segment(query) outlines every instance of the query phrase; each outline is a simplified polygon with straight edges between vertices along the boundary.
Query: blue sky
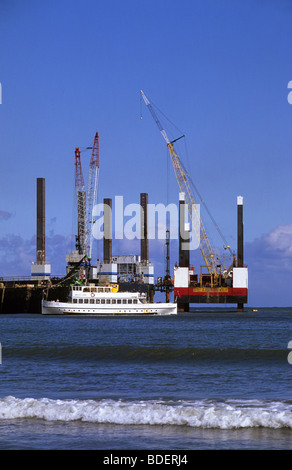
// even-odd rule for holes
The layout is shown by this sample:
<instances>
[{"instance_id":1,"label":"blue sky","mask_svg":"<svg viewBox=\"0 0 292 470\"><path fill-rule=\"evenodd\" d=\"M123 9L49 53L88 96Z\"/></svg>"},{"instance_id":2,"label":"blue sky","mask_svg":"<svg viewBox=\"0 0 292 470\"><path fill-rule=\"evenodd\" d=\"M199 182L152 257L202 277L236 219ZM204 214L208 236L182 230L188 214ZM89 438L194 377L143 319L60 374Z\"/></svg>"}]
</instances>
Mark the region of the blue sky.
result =
<instances>
[{"instance_id":1,"label":"blue sky","mask_svg":"<svg viewBox=\"0 0 292 470\"><path fill-rule=\"evenodd\" d=\"M287 0L134 0L100 2L96 0L0 0L0 81L2 85L2 102L0 109L1 170L0 175L0 275L30 275L31 261L35 260L35 219L36 177L46 177L46 208L47 260L51 262L53 273L65 273L65 254L73 249L76 224L74 209L74 148L92 145L96 130L100 139L100 170L98 199L123 195L125 204L139 202L140 192L148 192L151 203L178 202L178 189L165 144L149 112L140 99L140 89L186 135L176 149L226 238L236 251L236 197L242 195L244 200L245 260L249 267L250 305L265 306L292 306L290 279L292 272L291 160L292 144L292 105L288 103L288 82L292 80L291 41L292 3ZM163 242L150 244L150 254L157 275L163 274L164 264ZM139 254L139 244L126 242L123 246L113 244L113 250ZM171 137L178 137L180 132L166 121L162 121ZM84 177L88 172L90 152L82 154ZM177 245L173 242L171 263L177 262Z\"/></svg>"}]
</instances>

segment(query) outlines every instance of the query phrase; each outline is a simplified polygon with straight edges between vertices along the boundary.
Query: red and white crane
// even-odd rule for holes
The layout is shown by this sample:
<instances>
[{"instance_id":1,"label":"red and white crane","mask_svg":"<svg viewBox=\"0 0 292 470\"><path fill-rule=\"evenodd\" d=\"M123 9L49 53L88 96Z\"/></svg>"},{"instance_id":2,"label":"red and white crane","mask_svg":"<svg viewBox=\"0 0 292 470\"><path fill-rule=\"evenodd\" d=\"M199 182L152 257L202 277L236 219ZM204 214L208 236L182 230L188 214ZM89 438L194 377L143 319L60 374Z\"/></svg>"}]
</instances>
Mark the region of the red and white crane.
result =
<instances>
[{"instance_id":1,"label":"red and white crane","mask_svg":"<svg viewBox=\"0 0 292 470\"><path fill-rule=\"evenodd\" d=\"M92 153L89 168L89 172L87 193L86 194L81 162L81 154L79 148L75 148L75 184L77 203L78 228L77 245L79 254L86 255L91 259L92 255L93 235L93 209L97 199L97 195L99 171L99 137L98 132L96 132L92 149Z\"/></svg>"},{"instance_id":2,"label":"red and white crane","mask_svg":"<svg viewBox=\"0 0 292 470\"><path fill-rule=\"evenodd\" d=\"M93 210L95 203L96 205L97 197L98 180L99 172L99 137L98 132L96 132L92 149L92 154L89 169L89 174L87 196L87 239L88 255L91 260L92 254L93 230Z\"/></svg>"}]
</instances>

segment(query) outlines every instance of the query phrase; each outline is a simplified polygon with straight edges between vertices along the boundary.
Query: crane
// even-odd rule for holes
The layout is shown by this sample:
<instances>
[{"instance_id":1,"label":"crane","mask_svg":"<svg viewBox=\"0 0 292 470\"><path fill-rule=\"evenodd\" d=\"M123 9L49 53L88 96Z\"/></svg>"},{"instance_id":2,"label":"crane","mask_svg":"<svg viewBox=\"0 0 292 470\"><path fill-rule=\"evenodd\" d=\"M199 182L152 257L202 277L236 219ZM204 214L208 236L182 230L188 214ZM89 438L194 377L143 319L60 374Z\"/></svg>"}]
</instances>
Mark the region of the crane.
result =
<instances>
[{"instance_id":1,"label":"crane","mask_svg":"<svg viewBox=\"0 0 292 470\"><path fill-rule=\"evenodd\" d=\"M87 196L87 233L88 255L91 260L92 254L93 230L93 208L96 203L97 197L98 180L99 172L99 137L98 132L96 132L92 149L92 153L89 168L89 174Z\"/></svg>"},{"instance_id":2,"label":"crane","mask_svg":"<svg viewBox=\"0 0 292 470\"><path fill-rule=\"evenodd\" d=\"M77 248L80 255L85 255L87 248L87 232L86 199L86 195L83 175L81 163L81 154L78 146L75 150L75 184L77 203L78 230L78 234L76 238L77 242Z\"/></svg>"},{"instance_id":3,"label":"crane","mask_svg":"<svg viewBox=\"0 0 292 470\"><path fill-rule=\"evenodd\" d=\"M87 193L86 194L81 162L81 154L79 148L75 148L75 185L77 201L78 230L77 243L79 254L88 256L90 260L92 256L93 232L93 208L96 203L99 171L99 134L96 132L93 145L92 147L86 147L92 149L92 153L89 168L89 173Z\"/></svg>"},{"instance_id":4,"label":"crane","mask_svg":"<svg viewBox=\"0 0 292 470\"><path fill-rule=\"evenodd\" d=\"M221 273L221 264L219 264L217 258L209 240L203 223L200 216L200 212L191 189L191 181L181 162L179 157L176 153L173 145L178 139L170 141L149 100L142 90L140 91L144 101L159 129L162 136L166 142L170 155L176 178L181 192L185 194L186 201L190 218L192 221L192 227L200 244L200 249L210 275L216 280Z\"/></svg>"}]
</instances>

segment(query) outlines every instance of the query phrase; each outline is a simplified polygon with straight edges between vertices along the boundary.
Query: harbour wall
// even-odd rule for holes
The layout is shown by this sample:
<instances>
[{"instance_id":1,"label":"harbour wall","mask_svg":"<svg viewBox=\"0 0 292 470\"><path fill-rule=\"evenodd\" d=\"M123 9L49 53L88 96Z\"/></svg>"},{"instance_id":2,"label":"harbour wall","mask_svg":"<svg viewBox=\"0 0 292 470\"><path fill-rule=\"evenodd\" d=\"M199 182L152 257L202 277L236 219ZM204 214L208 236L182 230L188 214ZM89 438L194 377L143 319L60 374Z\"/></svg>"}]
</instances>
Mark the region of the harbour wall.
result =
<instances>
[{"instance_id":1,"label":"harbour wall","mask_svg":"<svg viewBox=\"0 0 292 470\"><path fill-rule=\"evenodd\" d=\"M42 283L29 284L24 282L16 285L14 282L6 282L4 283L0 283L0 314L19 314L26 313L41 314L41 301L45 290L47 300L59 300L61 303L67 301L68 295L70 290L70 286L56 286L52 287L48 284ZM123 292L127 291L134 292L144 292L149 300L153 299L154 293L151 286L141 283L130 283L127 282L119 284L119 290Z\"/></svg>"},{"instance_id":2,"label":"harbour wall","mask_svg":"<svg viewBox=\"0 0 292 470\"><path fill-rule=\"evenodd\" d=\"M0 314L32 313L39 314L41 313L41 301L45 287L42 285L21 284L16 286L2 284L0 287ZM68 294L68 288L61 287L50 289L50 297L52 301L58 299L61 301L65 300Z\"/></svg>"}]
</instances>

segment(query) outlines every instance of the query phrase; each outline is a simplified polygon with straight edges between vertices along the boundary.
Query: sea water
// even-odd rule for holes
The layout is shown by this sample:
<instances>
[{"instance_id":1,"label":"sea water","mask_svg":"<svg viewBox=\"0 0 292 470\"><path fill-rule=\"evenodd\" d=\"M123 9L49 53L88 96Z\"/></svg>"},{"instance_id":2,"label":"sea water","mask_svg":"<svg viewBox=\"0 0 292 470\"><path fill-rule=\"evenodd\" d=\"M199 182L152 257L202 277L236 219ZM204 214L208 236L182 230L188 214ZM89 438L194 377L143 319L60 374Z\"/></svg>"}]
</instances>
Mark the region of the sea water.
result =
<instances>
[{"instance_id":1,"label":"sea water","mask_svg":"<svg viewBox=\"0 0 292 470\"><path fill-rule=\"evenodd\" d=\"M0 315L1 362L0 367L0 449L139 449L190 450L199 449L292 449L292 404L291 387L292 365L289 360L288 344L292 337L291 321L292 309L281 308L250 310L240 313L233 309L218 308L210 309L198 309L175 316L116 317L76 316Z\"/></svg>"}]
</instances>

